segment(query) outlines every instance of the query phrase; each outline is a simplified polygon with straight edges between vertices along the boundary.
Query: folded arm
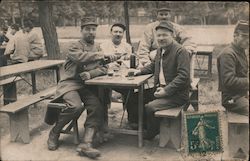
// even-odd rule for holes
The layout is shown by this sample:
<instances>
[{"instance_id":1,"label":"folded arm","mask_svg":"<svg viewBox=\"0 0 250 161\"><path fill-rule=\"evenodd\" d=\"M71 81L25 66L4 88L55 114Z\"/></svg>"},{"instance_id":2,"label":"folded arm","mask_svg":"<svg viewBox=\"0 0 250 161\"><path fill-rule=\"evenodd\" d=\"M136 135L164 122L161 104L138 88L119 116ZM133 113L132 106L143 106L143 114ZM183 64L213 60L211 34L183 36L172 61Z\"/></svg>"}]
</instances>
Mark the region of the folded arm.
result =
<instances>
[{"instance_id":1,"label":"folded arm","mask_svg":"<svg viewBox=\"0 0 250 161\"><path fill-rule=\"evenodd\" d=\"M95 61L104 59L104 57L103 52L99 51L94 52L88 51L83 51L82 48L76 45L74 45L69 49L67 57L72 61L76 63L80 63L87 64Z\"/></svg>"}]
</instances>

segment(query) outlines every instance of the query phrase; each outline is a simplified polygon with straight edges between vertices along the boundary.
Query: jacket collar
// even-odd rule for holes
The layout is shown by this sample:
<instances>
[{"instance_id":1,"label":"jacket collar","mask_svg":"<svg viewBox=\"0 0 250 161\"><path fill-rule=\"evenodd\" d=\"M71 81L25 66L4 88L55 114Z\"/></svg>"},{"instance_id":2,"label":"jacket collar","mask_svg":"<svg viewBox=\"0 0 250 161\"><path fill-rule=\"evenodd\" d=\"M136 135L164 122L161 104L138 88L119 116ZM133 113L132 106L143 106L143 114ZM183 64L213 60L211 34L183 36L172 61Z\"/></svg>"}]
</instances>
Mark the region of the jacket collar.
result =
<instances>
[{"instance_id":1,"label":"jacket collar","mask_svg":"<svg viewBox=\"0 0 250 161\"><path fill-rule=\"evenodd\" d=\"M236 46L235 42L232 42L231 45L233 48L237 53L238 54L244 54L245 52L245 50L237 45Z\"/></svg>"}]
</instances>

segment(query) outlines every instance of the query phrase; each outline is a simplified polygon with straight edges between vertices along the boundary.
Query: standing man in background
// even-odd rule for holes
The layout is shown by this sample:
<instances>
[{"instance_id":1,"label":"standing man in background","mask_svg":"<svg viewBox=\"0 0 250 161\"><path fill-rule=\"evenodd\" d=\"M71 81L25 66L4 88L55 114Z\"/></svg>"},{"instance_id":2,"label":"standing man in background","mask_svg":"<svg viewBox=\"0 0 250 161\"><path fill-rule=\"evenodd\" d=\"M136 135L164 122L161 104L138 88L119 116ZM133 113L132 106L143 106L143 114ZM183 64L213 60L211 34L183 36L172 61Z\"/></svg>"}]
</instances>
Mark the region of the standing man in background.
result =
<instances>
[{"instance_id":1,"label":"standing man in background","mask_svg":"<svg viewBox=\"0 0 250 161\"><path fill-rule=\"evenodd\" d=\"M158 43L156 37L156 32L155 28L161 23L159 22L166 22L172 24L174 32L173 35L175 40L183 46L183 47L187 49L187 50L190 55L194 52L196 52L196 45L193 41L192 43L191 37L188 37L184 29L179 25L170 21L171 15L171 10L168 8L159 8L157 11L157 21L151 23L146 26L139 45L137 53L139 55L140 61L143 66L150 63L153 58L154 58L155 54L150 54L150 52L157 49L158 47Z\"/></svg>"}]
</instances>

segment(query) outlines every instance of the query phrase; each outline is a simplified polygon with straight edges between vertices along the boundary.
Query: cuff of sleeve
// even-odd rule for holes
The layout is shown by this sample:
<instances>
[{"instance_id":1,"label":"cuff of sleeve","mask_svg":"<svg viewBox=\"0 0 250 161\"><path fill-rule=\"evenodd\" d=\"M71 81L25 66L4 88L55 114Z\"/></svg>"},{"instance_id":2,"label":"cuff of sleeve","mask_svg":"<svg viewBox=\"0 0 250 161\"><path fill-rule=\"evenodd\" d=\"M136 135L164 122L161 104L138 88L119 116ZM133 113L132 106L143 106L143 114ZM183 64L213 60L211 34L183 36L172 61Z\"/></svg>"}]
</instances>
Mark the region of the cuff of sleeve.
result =
<instances>
[{"instance_id":1,"label":"cuff of sleeve","mask_svg":"<svg viewBox=\"0 0 250 161\"><path fill-rule=\"evenodd\" d=\"M168 84L165 88L164 86L165 93L166 91L166 96L170 96L174 94L173 93L169 85Z\"/></svg>"}]
</instances>

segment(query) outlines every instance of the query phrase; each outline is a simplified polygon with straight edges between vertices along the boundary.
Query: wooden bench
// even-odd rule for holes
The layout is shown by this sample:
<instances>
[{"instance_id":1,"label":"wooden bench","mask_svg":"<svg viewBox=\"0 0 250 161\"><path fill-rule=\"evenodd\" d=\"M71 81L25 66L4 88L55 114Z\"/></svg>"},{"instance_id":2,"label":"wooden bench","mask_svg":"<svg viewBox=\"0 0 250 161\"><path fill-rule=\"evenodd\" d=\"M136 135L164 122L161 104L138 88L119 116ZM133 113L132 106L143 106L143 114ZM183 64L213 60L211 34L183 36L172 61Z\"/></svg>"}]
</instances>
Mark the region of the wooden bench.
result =
<instances>
[{"instance_id":1,"label":"wooden bench","mask_svg":"<svg viewBox=\"0 0 250 161\"><path fill-rule=\"evenodd\" d=\"M56 89L56 87L53 87L38 93L24 98L17 101L13 103L11 103L0 108L0 112L2 113L6 113L9 115L10 123L10 131L11 141L18 141L20 138L23 142L24 143L29 143L30 141L29 127L28 108L31 105L46 99L54 93Z\"/></svg>"},{"instance_id":2,"label":"wooden bench","mask_svg":"<svg viewBox=\"0 0 250 161\"><path fill-rule=\"evenodd\" d=\"M16 82L20 80L22 80L22 78L18 76L13 76L15 77L11 77L3 80L0 80L0 86L3 86L3 93L4 99L3 97L4 103L4 105L8 104L12 102L15 102L17 100L16 89Z\"/></svg>"},{"instance_id":3,"label":"wooden bench","mask_svg":"<svg viewBox=\"0 0 250 161\"><path fill-rule=\"evenodd\" d=\"M165 147L168 143L170 141L172 142L173 146L175 149L179 149L181 145L181 116L180 114L182 109L186 112L189 107L193 107L195 111L198 111L198 86L200 79L198 78L193 78L189 95L190 99L190 102L186 104L181 107L178 107L160 111L155 112L155 116L157 117L161 117L162 119L160 125L160 135L159 146L161 147Z\"/></svg>"},{"instance_id":4,"label":"wooden bench","mask_svg":"<svg viewBox=\"0 0 250 161\"><path fill-rule=\"evenodd\" d=\"M244 156L247 158L249 154L249 117L244 115L236 114L238 113L227 112L228 130L228 137L229 155L231 157L238 158L238 157L243 155Z\"/></svg>"},{"instance_id":5,"label":"wooden bench","mask_svg":"<svg viewBox=\"0 0 250 161\"><path fill-rule=\"evenodd\" d=\"M78 124L77 122L78 118L77 118L75 119L74 119L71 121L70 122L67 127L66 125L64 128L65 129L62 129L60 133L65 134L69 134L73 135L74 139L73 141L75 144L79 144L80 143L79 134L78 128ZM61 110L66 108L67 106L65 104L61 103L56 103L50 102L49 104L48 102L47 108L56 109L57 109Z\"/></svg>"},{"instance_id":6,"label":"wooden bench","mask_svg":"<svg viewBox=\"0 0 250 161\"><path fill-rule=\"evenodd\" d=\"M175 107L177 108L173 108L165 110L155 112L155 116L158 117L162 118L160 125L160 136L159 145L160 147L164 147L171 141L174 149L179 149L181 145L181 117L180 112L181 114L182 107Z\"/></svg>"}]
</instances>

